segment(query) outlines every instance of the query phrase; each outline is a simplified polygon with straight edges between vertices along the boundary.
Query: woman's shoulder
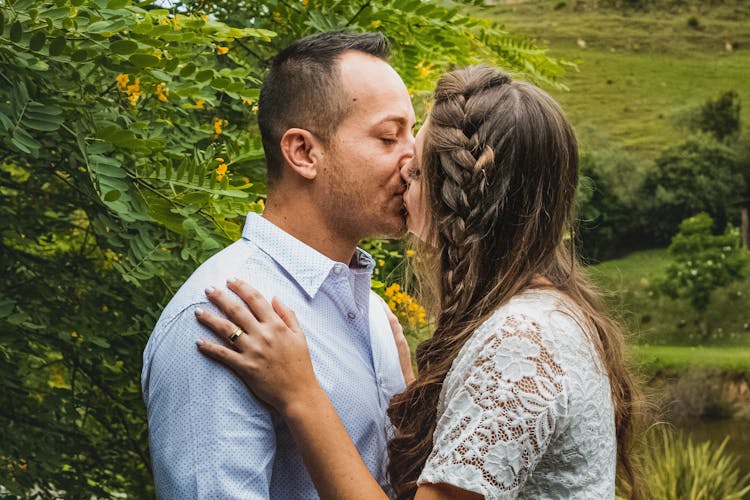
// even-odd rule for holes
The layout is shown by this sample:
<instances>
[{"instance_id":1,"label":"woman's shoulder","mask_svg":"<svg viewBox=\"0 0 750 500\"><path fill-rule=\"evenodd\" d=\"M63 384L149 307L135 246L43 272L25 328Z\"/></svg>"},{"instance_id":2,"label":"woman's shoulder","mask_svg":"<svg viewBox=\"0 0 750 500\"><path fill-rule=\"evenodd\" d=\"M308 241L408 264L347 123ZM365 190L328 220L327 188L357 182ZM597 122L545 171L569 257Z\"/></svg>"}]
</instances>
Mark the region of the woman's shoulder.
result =
<instances>
[{"instance_id":1,"label":"woman's shoulder","mask_svg":"<svg viewBox=\"0 0 750 500\"><path fill-rule=\"evenodd\" d=\"M544 365L545 369L563 375L567 372L579 372L583 369L598 369L598 356L594 347L592 331L582 312L571 299L559 291L547 289L532 289L520 293L500 307L478 327L454 361L451 372L460 379L466 372L477 369L488 370L506 358L522 358L539 365ZM484 369L478 364L485 364Z\"/></svg>"},{"instance_id":2,"label":"woman's shoulder","mask_svg":"<svg viewBox=\"0 0 750 500\"><path fill-rule=\"evenodd\" d=\"M530 289L518 294L501 306L486 320L479 327L475 333L476 339L485 339L490 336L511 336L515 333L526 336L531 335L544 344L555 344L562 340L568 343L576 339L584 340L589 328L588 323L579 307L565 294L557 290L544 288L546 289Z\"/></svg>"}]
</instances>

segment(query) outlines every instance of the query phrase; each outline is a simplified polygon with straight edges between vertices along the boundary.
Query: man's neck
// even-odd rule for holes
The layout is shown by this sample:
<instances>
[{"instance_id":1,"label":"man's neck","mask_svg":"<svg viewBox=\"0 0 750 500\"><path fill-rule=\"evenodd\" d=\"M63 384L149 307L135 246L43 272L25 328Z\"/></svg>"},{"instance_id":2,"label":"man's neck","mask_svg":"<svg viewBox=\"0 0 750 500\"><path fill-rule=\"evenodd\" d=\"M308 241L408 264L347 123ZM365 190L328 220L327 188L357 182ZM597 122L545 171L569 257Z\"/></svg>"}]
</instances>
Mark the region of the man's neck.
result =
<instances>
[{"instance_id":1,"label":"man's neck","mask_svg":"<svg viewBox=\"0 0 750 500\"><path fill-rule=\"evenodd\" d=\"M263 217L281 229L332 260L349 264L353 257L356 250L357 242L339 235L334 231L322 217L318 216L318 212L314 210L305 210L300 207L281 207L269 200L264 210Z\"/></svg>"}]
</instances>

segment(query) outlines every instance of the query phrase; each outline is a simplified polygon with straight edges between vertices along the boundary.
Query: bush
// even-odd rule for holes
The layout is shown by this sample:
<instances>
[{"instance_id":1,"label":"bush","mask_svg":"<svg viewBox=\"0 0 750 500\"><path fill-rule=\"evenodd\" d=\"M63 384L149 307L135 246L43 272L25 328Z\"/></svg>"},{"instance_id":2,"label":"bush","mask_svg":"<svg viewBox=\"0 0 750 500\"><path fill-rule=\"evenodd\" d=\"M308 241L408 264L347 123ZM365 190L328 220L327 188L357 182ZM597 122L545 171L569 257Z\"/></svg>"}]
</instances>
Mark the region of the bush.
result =
<instances>
[{"instance_id":1,"label":"bush","mask_svg":"<svg viewBox=\"0 0 750 500\"><path fill-rule=\"evenodd\" d=\"M668 250L675 260L667 268L665 277L657 285L658 290L674 298L684 297L688 299L691 306L702 316L701 325L701 333L705 336L710 331L704 317L710 301L712 292L740 279L742 271L746 263L744 252L739 246L739 231L730 225L723 234L717 235L712 234L713 221L707 213L701 213L683 221L678 234L673 238Z\"/></svg>"},{"instance_id":2,"label":"bush","mask_svg":"<svg viewBox=\"0 0 750 500\"><path fill-rule=\"evenodd\" d=\"M729 437L727 436L718 447L709 441L694 445L691 437L674 432L663 426L651 431L646 441L644 453L644 471L652 498L663 500L684 500L742 499L750 490L750 474L741 476L738 457L725 450Z\"/></svg>"},{"instance_id":3,"label":"bush","mask_svg":"<svg viewBox=\"0 0 750 500\"><path fill-rule=\"evenodd\" d=\"M576 199L579 223L578 230L579 247L581 254L586 260L599 261L620 256L639 248L644 240L632 237L638 232L641 220L637 215L639 210L636 197L641 181L636 168L627 158L619 154L613 154L605 157L581 155L581 179Z\"/></svg>"},{"instance_id":4,"label":"bush","mask_svg":"<svg viewBox=\"0 0 750 500\"><path fill-rule=\"evenodd\" d=\"M655 169L649 173L644 182L641 198L644 210L649 223L645 230L658 243L667 243L670 237L676 233L681 221L699 212L706 212L716 221L716 229L722 230L730 220L737 222L737 210L733 205L745 190L745 181L737 165L735 152L710 135L700 134L692 137L680 145L665 149L656 161Z\"/></svg>"},{"instance_id":5,"label":"bush","mask_svg":"<svg viewBox=\"0 0 750 500\"><path fill-rule=\"evenodd\" d=\"M717 99L709 99L701 106L697 124L698 130L714 135L719 141L735 139L738 135L740 130L740 108L741 110L739 95L735 90L723 92Z\"/></svg>"}]
</instances>

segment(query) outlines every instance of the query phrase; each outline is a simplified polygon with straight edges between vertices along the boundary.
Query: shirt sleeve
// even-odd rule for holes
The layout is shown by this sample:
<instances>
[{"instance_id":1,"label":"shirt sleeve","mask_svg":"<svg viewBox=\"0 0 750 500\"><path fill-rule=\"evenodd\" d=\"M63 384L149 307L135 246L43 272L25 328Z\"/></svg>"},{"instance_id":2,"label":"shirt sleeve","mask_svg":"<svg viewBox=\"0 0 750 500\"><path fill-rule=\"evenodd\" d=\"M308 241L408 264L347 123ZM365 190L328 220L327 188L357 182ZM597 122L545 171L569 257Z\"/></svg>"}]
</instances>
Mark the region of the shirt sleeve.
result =
<instances>
[{"instance_id":1,"label":"shirt sleeve","mask_svg":"<svg viewBox=\"0 0 750 500\"><path fill-rule=\"evenodd\" d=\"M445 483L481 494L488 498L515 498L545 452L556 429L567 410L564 372L541 342L542 332L539 325L523 315L507 316L488 332L477 332L479 342L455 363L450 379L446 378L443 400L443 413L439 414L433 438L433 450L419 479L419 483Z\"/></svg>"},{"instance_id":2,"label":"shirt sleeve","mask_svg":"<svg viewBox=\"0 0 750 500\"><path fill-rule=\"evenodd\" d=\"M197 322L194 316L195 304L188 307L166 324L157 326L144 353L143 390L148 412L150 446L157 498L235 499L267 499L276 445L273 418L232 371L201 354L196 347L195 340L201 337L217 341L211 332ZM202 308L215 310L211 304L200 304Z\"/></svg>"}]
</instances>

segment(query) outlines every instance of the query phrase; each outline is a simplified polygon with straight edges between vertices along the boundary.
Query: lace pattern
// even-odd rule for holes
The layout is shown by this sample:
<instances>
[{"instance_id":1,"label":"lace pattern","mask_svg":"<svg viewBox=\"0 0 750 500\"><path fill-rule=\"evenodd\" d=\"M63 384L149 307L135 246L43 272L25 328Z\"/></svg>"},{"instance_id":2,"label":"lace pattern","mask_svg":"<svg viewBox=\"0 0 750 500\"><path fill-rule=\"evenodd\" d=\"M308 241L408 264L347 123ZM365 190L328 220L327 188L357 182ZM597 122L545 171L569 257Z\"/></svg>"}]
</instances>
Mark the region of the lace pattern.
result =
<instances>
[{"instance_id":1,"label":"lace pattern","mask_svg":"<svg viewBox=\"0 0 750 500\"><path fill-rule=\"evenodd\" d=\"M523 496L566 497L585 496L597 490L605 498L614 494L614 430L609 385L586 334L570 316L559 315L559 296L550 292L528 292L509 302L480 327L459 354L446 378L439 403L433 450L418 483L446 483L494 498ZM588 457L586 439L599 439L597 452ZM585 472L578 467L591 467L588 458L602 462L592 471ZM590 419L578 426L578 418ZM599 400L592 406L590 398Z\"/></svg>"}]
</instances>

